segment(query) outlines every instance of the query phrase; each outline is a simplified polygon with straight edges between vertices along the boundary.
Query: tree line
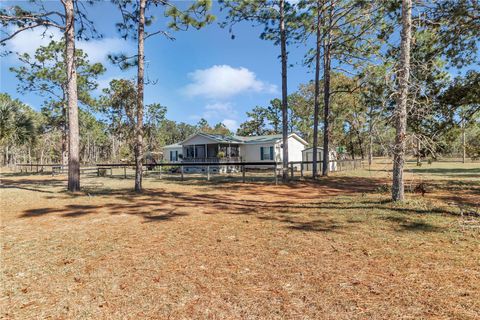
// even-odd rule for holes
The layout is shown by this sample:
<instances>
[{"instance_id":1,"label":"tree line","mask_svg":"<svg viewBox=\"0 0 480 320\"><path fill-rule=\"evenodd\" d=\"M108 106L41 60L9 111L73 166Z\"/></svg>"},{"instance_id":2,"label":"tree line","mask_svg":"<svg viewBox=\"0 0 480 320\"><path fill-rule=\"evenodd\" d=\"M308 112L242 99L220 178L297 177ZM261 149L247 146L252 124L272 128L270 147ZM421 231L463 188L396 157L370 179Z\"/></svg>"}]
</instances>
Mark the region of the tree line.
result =
<instances>
[{"instance_id":1,"label":"tree line","mask_svg":"<svg viewBox=\"0 0 480 320\"><path fill-rule=\"evenodd\" d=\"M313 146L314 163L321 138L324 158L323 175L328 175L329 151L335 146L345 145L353 156L371 157L376 147L393 156L393 177L392 200L404 199L403 169L407 152L413 144L418 154L435 154L452 145L448 140L460 127L463 148L467 154L467 137L478 128L478 72L471 71L453 80L448 77L447 68L465 68L476 63L480 25L479 4L472 0L445 0L423 3L406 0L371 1L355 0L303 0L296 2L281 0L236 1L222 0L219 5L226 17L219 24L228 29L234 39L236 24L248 22L264 27L259 37L278 45L282 94L266 107L256 107L248 114L249 120L241 125L238 133L255 134L280 131L285 142L289 131L298 130ZM95 5L95 1L63 0L61 4L63 11L46 10L41 1L33 1L27 6L19 5L0 9L0 22L11 30L0 41L2 45L22 31L37 28L59 28L64 34L64 40L58 47L63 79L56 84L47 79L47 84L38 85L36 78L45 75L23 76L33 72L30 56L20 57L30 68L13 70L24 85L25 93L37 90L45 94L53 84L62 95L50 103L50 110L56 110L59 126L64 126L62 150L68 147L69 191L80 190L80 144L85 144L84 138L80 141L79 111L78 104L95 104L93 111L107 113L111 119L109 135L115 132L119 142L133 139L133 153L136 165L135 190L140 192L142 188L142 165L146 141L153 141L152 131L160 130L165 108L158 104L145 106L143 100L145 81L145 41L156 36L174 39L174 33L192 28L199 29L215 21L209 0L193 1L180 7L167 0L112 0L123 18L115 24L122 37L136 40L138 51L131 57L120 53L109 57L122 68L137 67L137 81L117 79L104 92L100 102L90 103L89 96L97 76L104 71L100 66L86 67L75 47L75 40L101 36L86 12L86 5ZM313 78L291 95L288 91L289 48L293 46L306 48L303 63L312 70ZM154 14L161 14L170 20L165 29L156 23ZM283 179L287 180L288 149L284 142ZM221 125L215 129L206 125L204 129L217 130L228 134ZM313 178L317 176L315 164ZM131 102L126 106L124 98Z\"/></svg>"},{"instance_id":2,"label":"tree line","mask_svg":"<svg viewBox=\"0 0 480 320\"><path fill-rule=\"evenodd\" d=\"M44 108L38 111L16 99L12 99L8 94L0 93L0 144L2 157L0 162L4 165L13 165L18 163L61 164L65 159L64 137L65 133L63 121L51 117L51 110ZM98 119L99 113L80 108L79 113L79 131L80 135L79 158L82 165L125 162L131 163L134 158L134 151L131 146L134 139L134 132L126 115L116 111L109 111L101 116L102 120ZM204 132L227 135L234 134L221 123L210 125L204 118L194 125L165 118L166 108L158 104L146 105L144 129L145 153L154 159L158 159L163 146L176 143L185 139L196 132Z\"/></svg>"}]
</instances>

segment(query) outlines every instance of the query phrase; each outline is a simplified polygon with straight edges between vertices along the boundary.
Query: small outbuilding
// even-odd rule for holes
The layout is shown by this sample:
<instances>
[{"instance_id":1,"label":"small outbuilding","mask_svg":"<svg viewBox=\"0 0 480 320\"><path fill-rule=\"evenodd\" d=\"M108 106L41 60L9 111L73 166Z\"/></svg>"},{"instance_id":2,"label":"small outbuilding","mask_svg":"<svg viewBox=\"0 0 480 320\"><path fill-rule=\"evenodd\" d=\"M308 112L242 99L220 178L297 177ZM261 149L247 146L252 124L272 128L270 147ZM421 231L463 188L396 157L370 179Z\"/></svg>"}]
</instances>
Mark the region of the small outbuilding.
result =
<instances>
[{"instance_id":1,"label":"small outbuilding","mask_svg":"<svg viewBox=\"0 0 480 320\"><path fill-rule=\"evenodd\" d=\"M330 158L330 164L329 171L333 171L332 172L337 170L337 155L335 151L330 151L329 160ZM302 151L302 161L313 161L313 147L309 147L311 148L307 148ZM320 172L322 168L323 154L323 148L321 147L317 147L317 171ZM312 171L313 169L313 164L305 164L304 166L304 170L308 171Z\"/></svg>"}]
</instances>

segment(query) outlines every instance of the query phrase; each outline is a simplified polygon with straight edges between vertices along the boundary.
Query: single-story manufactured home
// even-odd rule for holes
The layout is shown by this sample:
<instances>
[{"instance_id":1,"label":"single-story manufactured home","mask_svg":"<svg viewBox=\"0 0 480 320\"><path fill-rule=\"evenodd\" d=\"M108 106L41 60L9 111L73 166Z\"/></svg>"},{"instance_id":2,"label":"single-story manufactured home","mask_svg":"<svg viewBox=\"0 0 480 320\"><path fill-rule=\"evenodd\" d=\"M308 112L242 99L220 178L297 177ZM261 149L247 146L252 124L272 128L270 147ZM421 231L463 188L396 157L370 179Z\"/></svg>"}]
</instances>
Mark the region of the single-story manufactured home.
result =
<instances>
[{"instance_id":1,"label":"single-story manufactured home","mask_svg":"<svg viewBox=\"0 0 480 320\"><path fill-rule=\"evenodd\" d=\"M220 163L237 162L281 162L283 158L282 150L283 146L282 134L258 136L227 136L216 134L211 134L199 132L190 136L183 141L170 145L164 146L164 160L167 162L184 162L189 163L216 162ZM307 147L308 143L295 133L288 134L288 153L289 161L302 161L302 151Z\"/></svg>"}]
</instances>

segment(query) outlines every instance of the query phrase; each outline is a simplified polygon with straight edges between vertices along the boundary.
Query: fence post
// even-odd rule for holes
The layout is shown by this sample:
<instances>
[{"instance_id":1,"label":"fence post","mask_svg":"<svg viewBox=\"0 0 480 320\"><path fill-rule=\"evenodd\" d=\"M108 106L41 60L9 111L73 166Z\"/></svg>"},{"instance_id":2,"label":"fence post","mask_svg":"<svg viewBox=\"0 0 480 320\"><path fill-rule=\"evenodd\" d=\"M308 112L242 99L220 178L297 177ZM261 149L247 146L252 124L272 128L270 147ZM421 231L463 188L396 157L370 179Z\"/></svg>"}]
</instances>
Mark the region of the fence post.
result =
<instances>
[{"instance_id":1,"label":"fence post","mask_svg":"<svg viewBox=\"0 0 480 320\"><path fill-rule=\"evenodd\" d=\"M300 172L302 179L304 175L304 170L303 161L301 164Z\"/></svg>"},{"instance_id":2,"label":"fence post","mask_svg":"<svg viewBox=\"0 0 480 320\"><path fill-rule=\"evenodd\" d=\"M33 172L33 166L31 162L30 165L31 172Z\"/></svg>"},{"instance_id":3,"label":"fence post","mask_svg":"<svg viewBox=\"0 0 480 320\"><path fill-rule=\"evenodd\" d=\"M183 165L180 166L181 172L181 181L184 181L184 170Z\"/></svg>"},{"instance_id":4,"label":"fence post","mask_svg":"<svg viewBox=\"0 0 480 320\"><path fill-rule=\"evenodd\" d=\"M294 168L293 163L290 163L291 178L294 178Z\"/></svg>"},{"instance_id":5,"label":"fence post","mask_svg":"<svg viewBox=\"0 0 480 320\"><path fill-rule=\"evenodd\" d=\"M242 182L245 183L245 165L242 165Z\"/></svg>"},{"instance_id":6,"label":"fence post","mask_svg":"<svg viewBox=\"0 0 480 320\"><path fill-rule=\"evenodd\" d=\"M159 168L159 178L162 179L162 170L163 166L160 165Z\"/></svg>"},{"instance_id":7,"label":"fence post","mask_svg":"<svg viewBox=\"0 0 480 320\"><path fill-rule=\"evenodd\" d=\"M275 182L276 186L278 184L277 169L277 164L275 161L274 168L274 172Z\"/></svg>"},{"instance_id":8,"label":"fence post","mask_svg":"<svg viewBox=\"0 0 480 320\"><path fill-rule=\"evenodd\" d=\"M206 171L207 169L207 181L210 181L210 166L207 166Z\"/></svg>"},{"instance_id":9,"label":"fence post","mask_svg":"<svg viewBox=\"0 0 480 320\"><path fill-rule=\"evenodd\" d=\"M124 168L124 179L128 178L127 177L126 172L126 166L122 167Z\"/></svg>"}]
</instances>

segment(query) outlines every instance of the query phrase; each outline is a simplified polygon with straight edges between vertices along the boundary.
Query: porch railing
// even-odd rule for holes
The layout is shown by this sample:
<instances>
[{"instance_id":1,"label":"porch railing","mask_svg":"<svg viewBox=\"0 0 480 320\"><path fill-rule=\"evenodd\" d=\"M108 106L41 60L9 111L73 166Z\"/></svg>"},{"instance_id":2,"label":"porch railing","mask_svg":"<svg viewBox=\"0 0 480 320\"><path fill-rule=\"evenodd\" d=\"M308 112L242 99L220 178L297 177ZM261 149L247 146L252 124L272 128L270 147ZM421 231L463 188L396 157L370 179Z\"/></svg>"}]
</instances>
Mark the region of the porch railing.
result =
<instances>
[{"instance_id":1,"label":"porch railing","mask_svg":"<svg viewBox=\"0 0 480 320\"><path fill-rule=\"evenodd\" d=\"M194 163L223 163L236 162L240 162L242 161L241 157L226 157L222 158L214 157L200 158L184 157L181 162Z\"/></svg>"}]
</instances>

